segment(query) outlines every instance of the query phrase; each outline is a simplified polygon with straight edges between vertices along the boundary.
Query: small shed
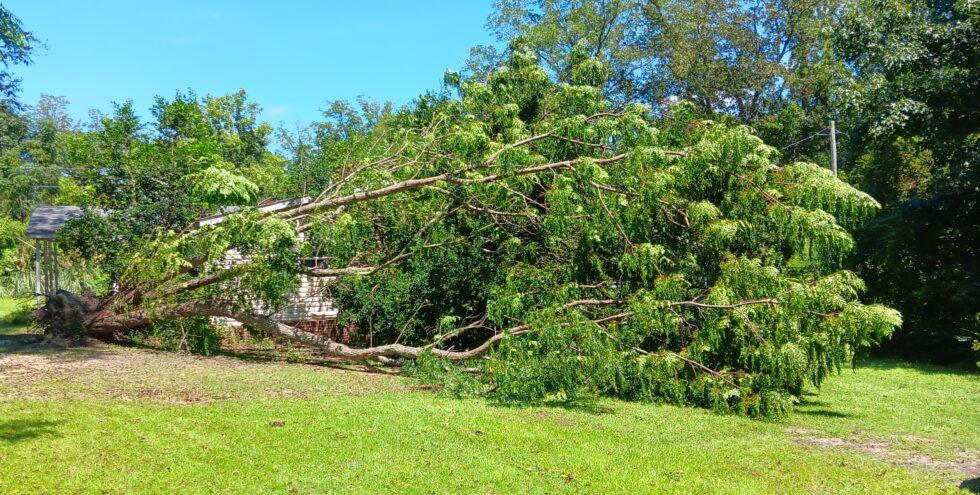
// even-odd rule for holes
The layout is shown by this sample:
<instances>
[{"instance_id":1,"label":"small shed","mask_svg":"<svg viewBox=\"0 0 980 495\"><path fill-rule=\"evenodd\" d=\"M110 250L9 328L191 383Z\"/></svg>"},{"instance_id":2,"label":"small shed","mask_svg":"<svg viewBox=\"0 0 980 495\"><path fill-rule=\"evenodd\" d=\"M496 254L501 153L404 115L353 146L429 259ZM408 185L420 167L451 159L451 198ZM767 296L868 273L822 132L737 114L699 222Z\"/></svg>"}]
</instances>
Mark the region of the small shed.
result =
<instances>
[{"instance_id":1,"label":"small shed","mask_svg":"<svg viewBox=\"0 0 980 495\"><path fill-rule=\"evenodd\" d=\"M26 237L32 240L35 248L35 293L38 309L42 304L44 296L56 292L59 288L58 256L57 245L54 241L58 236L58 230L69 220L81 217L84 213L84 209L76 206L63 206L41 205L32 212L26 232Z\"/></svg>"}]
</instances>

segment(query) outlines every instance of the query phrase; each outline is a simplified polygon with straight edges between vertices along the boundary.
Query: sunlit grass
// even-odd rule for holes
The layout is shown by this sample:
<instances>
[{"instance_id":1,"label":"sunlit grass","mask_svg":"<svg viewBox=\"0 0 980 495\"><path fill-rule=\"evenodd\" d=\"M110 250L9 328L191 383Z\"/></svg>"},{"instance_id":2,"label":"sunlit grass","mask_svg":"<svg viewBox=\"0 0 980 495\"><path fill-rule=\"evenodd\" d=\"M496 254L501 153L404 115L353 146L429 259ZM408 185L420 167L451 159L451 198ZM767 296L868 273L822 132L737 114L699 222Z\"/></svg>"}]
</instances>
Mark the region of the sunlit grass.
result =
<instances>
[{"instance_id":1,"label":"sunlit grass","mask_svg":"<svg viewBox=\"0 0 980 495\"><path fill-rule=\"evenodd\" d=\"M31 326L31 322L25 318L29 316L23 314L25 310L29 311L31 299L0 298L0 335L15 333L20 333L28 330Z\"/></svg>"},{"instance_id":2,"label":"sunlit grass","mask_svg":"<svg viewBox=\"0 0 980 495\"><path fill-rule=\"evenodd\" d=\"M785 422L763 422L687 408L606 401L589 410L496 407L480 399L459 400L416 389L410 380L386 374L280 362L246 361L230 357L205 358L110 346L67 349L21 345L0 350L0 493L765 493L954 493L967 474L949 469L948 461L980 448L980 384L975 374L889 361L872 361L833 379ZM904 464L911 453L948 463L934 466ZM862 451L864 442L885 442L891 452ZM818 445L829 438L845 441L842 447Z\"/></svg>"}]
</instances>

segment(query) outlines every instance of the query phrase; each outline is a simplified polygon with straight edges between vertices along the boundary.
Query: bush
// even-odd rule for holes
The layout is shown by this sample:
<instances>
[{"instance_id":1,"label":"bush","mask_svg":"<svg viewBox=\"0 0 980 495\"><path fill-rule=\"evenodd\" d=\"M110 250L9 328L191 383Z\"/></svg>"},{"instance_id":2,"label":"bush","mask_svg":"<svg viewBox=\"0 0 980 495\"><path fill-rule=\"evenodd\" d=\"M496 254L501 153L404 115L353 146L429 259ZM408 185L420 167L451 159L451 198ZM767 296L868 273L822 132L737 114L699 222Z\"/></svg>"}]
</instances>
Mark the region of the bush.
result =
<instances>
[{"instance_id":1,"label":"bush","mask_svg":"<svg viewBox=\"0 0 980 495\"><path fill-rule=\"evenodd\" d=\"M220 329L209 318L201 317L197 318L187 318L155 323L147 326L140 331L131 334L131 338L137 342L161 347L166 350L188 352L193 354L208 355L214 355L220 351L222 336Z\"/></svg>"}]
</instances>

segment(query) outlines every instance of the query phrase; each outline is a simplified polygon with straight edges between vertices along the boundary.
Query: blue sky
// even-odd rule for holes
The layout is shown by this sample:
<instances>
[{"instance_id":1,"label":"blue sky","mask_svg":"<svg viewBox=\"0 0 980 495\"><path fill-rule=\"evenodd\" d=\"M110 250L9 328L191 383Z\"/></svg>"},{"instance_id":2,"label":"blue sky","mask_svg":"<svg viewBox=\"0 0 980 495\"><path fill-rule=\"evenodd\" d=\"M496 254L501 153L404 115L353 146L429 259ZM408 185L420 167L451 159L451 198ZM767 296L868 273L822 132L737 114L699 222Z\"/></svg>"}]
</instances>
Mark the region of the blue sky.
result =
<instances>
[{"instance_id":1,"label":"blue sky","mask_svg":"<svg viewBox=\"0 0 980 495\"><path fill-rule=\"evenodd\" d=\"M112 102L132 99L142 114L146 115L155 95L172 96L177 89L193 88L198 95L230 93L244 87L251 99L264 107L266 120L289 127L314 121L327 101L364 97L403 105L425 90L438 88L445 70L460 68L473 45L492 42L484 27L491 0L356 1L199 1L173 0L164 2L36 0L4 0L5 5L48 46L36 56L33 66L13 68L16 75L23 79L21 101L33 104L42 93L68 97L73 117L86 119L90 108L109 112Z\"/></svg>"}]
</instances>

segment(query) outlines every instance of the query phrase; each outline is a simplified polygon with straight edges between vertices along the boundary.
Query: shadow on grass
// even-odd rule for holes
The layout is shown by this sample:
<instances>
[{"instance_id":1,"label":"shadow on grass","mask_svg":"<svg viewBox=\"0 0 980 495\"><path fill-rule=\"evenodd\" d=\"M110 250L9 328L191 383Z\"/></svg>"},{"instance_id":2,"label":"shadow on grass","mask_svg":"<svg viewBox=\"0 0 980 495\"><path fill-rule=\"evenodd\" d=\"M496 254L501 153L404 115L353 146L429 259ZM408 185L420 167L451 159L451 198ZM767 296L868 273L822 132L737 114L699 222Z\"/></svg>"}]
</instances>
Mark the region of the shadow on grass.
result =
<instances>
[{"instance_id":1,"label":"shadow on grass","mask_svg":"<svg viewBox=\"0 0 980 495\"><path fill-rule=\"evenodd\" d=\"M959 484L959 488L969 491L971 493L977 494L980 493L980 477L968 479Z\"/></svg>"},{"instance_id":2,"label":"shadow on grass","mask_svg":"<svg viewBox=\"0 0 980 495\"><path fill-rule=\"evenodd\" d=\"M616 409L607 405L600 404L600 400L566 401L549 401L530 403L523 403L490 399L485 399L486 403L495 407L519 410L542 409L561 409L576 412L583 412L596 415L603 415L616 413Z\"/></svg>"},{"instance_id":3,"label":"shadow on grass","mask_svg":"<svg viewBox=\"0 0 980 495\"><path fill-rule=\"evenodd\" d=\"M806 416L834 418L853 418L855 415L840 412L829 409L809 409L797 407L794 412L799 415Z\"/></svg>"},{"instance_id":4,"label":"shadow on grass","mask_svg":"<svg viewBox=\"0 0 980 495\"><path fill-rule=\"evenodd\" d=\"M978 371L975 365L971 366L965 365L952 366L915 362L892 358L865 358L856 362L854 368L857 369L866 369L886 371L889 370L899 370L910 371L923 374L971 375L976 375ZM848 370L841 370L845 372Z\"/></svg>"},{"instance_id":5,"label":"shadow on grass","mask_svg":"<svg viewBox=\"0 0 980 495\"><path fill-rule=\"evenodd\" d=\"M306 350L307 354L291 355L284 356L277 350L222 349L217 355L225 356L249 362L261 362L299 364L324 367L347 371L396 376L404 374L400 368L375 366L370 363L353 363L333 358L317 355L315 350Z\"/></svg>"},{"instance_id":6,"label":"shadow on grass","mask_svg":"<svg viewBox=\"0 0 980 495\"><path fill-rule=\"evenodd\" d=\"M214 356L226 357L250 363L299 364L356 372L389 375L403 375L401 368L385 368L374 366L369 363L353 363L317 355L315 350L299 348L232 348L222 347L219 351L210 356L197 354L197 356L204 359ZM112 343L123 347L165 353L182 352L186 351L171 351L154 344L134 339L124 339Z\"/></svg>"},{"instance_id":7,"label":"shadow on grass","mask_svg":"<svg viewBox=\"0 0 980 495\"><path fill-rule=\"evenodd\" d=\"M20 334L0 335L0 354L12 354L42 356L53 362L76 362L105 357L115 353L112 349L96 344L87 344L71 345L47 341L44 336L40 334L24 333Z\"/></svg>"},{"instance_id":8,"label":"shadow on grass","mask_svg":"<svg viewBox=\"0 0 980 495\"><path fill-rule=\"evenodd\" d=\"M13 443L21 441L29 440L45 436L60 436L55 427L61 423L60 421L36 420L10 420L0 422L0 444L5 443Z\"/></svg>"},{"instance_id":9,"label":"shadow on grass","mask_svg":"<svg viewBox=\"0 0 980 495\"><path fill-rule=\"evenodd\" d=\"M0 352L10 353L28 349L37 345L43 340L43 336L38 334L28 334L18 333L16 334L4 334L0 335Z\"/></svg>"},{"instance_id":10,"label":"shadow on grass","mask_svg":"<svg viewBox=\"0 0 980 495\"><path fill-rule=\"evenodd\" d=\"M815 398L818 394L807 391L801 395L799 404L796 405L793 410L794 414L804 416L832 418L837 418L842 419L855 417L855 415L834 410L831 403Z\"/></svg>"}]
</instances>

